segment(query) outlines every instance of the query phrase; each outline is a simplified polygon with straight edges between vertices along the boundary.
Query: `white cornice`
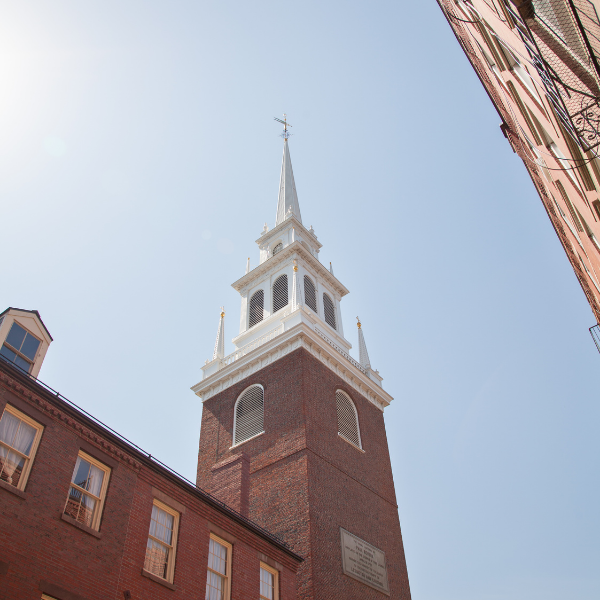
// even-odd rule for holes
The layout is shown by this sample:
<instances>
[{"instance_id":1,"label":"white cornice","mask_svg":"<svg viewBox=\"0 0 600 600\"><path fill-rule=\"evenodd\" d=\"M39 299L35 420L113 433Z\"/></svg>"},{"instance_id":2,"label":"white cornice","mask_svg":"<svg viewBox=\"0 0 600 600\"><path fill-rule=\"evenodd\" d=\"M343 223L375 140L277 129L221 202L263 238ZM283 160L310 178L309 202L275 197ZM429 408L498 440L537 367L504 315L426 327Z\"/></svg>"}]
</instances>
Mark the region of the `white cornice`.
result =
<instances>
[{"instance_id":1,"label":"white cornice","mask_svg":"<svg viewBox=\"0 0 600 600\"><path fill-rule=\"evenodd\" d=\"M324 364L349 385L370 401L375 406L382 411L394 399L378 385L353 365L322 339L303 322L297 325L216 372L192 387L192 391L201 398L203 402L295 350L303 347Z\"/></svg>"},{"instance_id":2,"label":"white cornice","mask_svg":"<svg viewBox=\"0 0 600 600\"><path fill-rule=\"evenodd\" d=\"M294 215L292 215L271 230L261 236L256 242L262 249L267 242L289 227L291 225L299 230L301 234L305 235L317 249L321 249L322 245L315 236L308 230L304 226Z\"/></svg>"},{"instance_id":3,"label":"white cornice","mask_svg":"<svg viewBox=\"0 0 600 600\"><path fill-rule=\"evenodd\" d=\"M296 255L307 263L341 298L350 292L348 289L302 245L302 243L297 240L290 244L277 254L273 256L233 283L232 286L235 290L241 293L245 288L249 288L258 279L266 275L268 271L280 265Z\"/></svg>"}]
</instances>

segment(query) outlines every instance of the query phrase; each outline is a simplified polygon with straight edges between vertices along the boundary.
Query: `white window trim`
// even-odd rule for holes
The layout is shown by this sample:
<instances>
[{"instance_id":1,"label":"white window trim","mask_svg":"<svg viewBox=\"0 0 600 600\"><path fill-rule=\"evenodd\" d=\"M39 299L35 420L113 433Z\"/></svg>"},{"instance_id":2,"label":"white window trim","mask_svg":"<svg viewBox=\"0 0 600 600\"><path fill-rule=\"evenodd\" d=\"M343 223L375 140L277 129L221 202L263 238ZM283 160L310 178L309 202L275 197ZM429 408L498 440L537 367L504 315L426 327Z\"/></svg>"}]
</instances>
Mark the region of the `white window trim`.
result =
<instances>
[{"instance_id":1,"label":"white window trim","mask_svg":"<svg viewBox=\"0 0 600 600\"><path fill-rule=\"evenodd\" d=\"M236 447L253 439L265 433L264 424L264 386L258 383L254 383L245 388L239 395L234 405L233 416L234 420L232 437L233 445L230 447L232 448ZM243 396L247 391L254 387L260 387L262 391L263 395L263 430L260 432L247 439L237 443L235 443L236 436L237 420L237 409L239 402Z\"/></svg>"},{"instance_id":2,"label":"white window trim","mask_svg":"<svg viewBox=\"0 0 600 600\"><path fill-rule=\"evenodd\" d=\"M7 412L31 426L35 428L36 432L29 456L26 458L26 462L17 487L7 483L16 489L24 491L40 441L44 428L44 426L26 415L17 409L6 403L3 413ZM16 453L25 456L15 450L7 444L1 443Z\"/></svg>"},{"instance_id":3,"label":"white window trim","mask_svg":"<svg viewBox=\"0 0 600 600\"><path fill-rule=\"evenodd\" d=\"M274 578L274 593L273 600L279 600L279 571L261 561L260 564L260 568L272 574ZM261 600L265 597L259 594L259 597ZM260 570L259 572L259 578L260 576Z\"/></svg>"},{"instance_id":4,"label":"white window trim","mask_svg":"<svg viewBox=\"0 0 600 600\"><path fill-rule=\"evenodd\" d=\"M163 579L169 583L173 583L174 579L174 575L176 555L177 547L178 533L180 514L174 509L155 498L153 500L153 505L174 517L173 528L173 535L171 543L172 551L169 556L167 567L167 578L162 578L150 572L145 569L145 564L146 554L144 557L144 571L156 577ZM150 528L149 526L147 538L150 538ZM163 541L157 540L161 544L166 545Z\"/></svg>"},{"instance_id":5,"label":"white window trim","mask_svg":"<svg viewBox=\"0 0 600 600\"><path fill-rule=\"evenodd\" d=\"M98 506L96 511L90 528L98 531L102 517L111 470L112 469L86 453L80 450L77 455L104 472L103 482L99 497ZM74 469L69 484L69 489L63 512L64 514L69 498L71 487L75 485L76 489L82 490L72 481L74 474ZM84 491L80 492L88 495L92 495Z\"/></svg>"},{"instance_id":6,"label":"white window trim","mask_svg":"<svg viewBox=\"0 0 600 600\"><path fill-rule=\"evenodd\" d=\"M223 591L223 600L230 600L231 592L232 557L232 551L233 547L232 544L224 540L211 532L209 538L227 548L226 570L225 579L225 588ZM209 569L207 563L207 571L216 572ZM220 573L216 573L222 577L224 576Z\"/></svg>"}]
</instances>

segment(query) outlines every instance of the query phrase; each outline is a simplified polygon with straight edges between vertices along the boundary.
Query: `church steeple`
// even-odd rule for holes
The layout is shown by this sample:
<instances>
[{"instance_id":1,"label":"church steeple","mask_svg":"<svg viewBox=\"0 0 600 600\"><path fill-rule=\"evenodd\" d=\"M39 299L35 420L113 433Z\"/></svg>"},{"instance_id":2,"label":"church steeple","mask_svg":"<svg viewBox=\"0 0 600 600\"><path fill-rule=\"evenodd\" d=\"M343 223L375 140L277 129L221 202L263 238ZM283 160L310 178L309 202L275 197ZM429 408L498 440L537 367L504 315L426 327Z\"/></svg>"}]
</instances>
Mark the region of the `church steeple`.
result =
<instances>
[{"instance_id":1,"label":"church steeple","mask_svg":"<svg viewBox=\"0 0 600 600\"><path fill-rule=\"evenodd\" d=\"M284 142L282 165L280 180L278 201L276 217L276 226L283 222L286 218L289 211L292 214L302 223L301 216L289 150L288 141L285 137Z\"/></svg>"}]
</instances>

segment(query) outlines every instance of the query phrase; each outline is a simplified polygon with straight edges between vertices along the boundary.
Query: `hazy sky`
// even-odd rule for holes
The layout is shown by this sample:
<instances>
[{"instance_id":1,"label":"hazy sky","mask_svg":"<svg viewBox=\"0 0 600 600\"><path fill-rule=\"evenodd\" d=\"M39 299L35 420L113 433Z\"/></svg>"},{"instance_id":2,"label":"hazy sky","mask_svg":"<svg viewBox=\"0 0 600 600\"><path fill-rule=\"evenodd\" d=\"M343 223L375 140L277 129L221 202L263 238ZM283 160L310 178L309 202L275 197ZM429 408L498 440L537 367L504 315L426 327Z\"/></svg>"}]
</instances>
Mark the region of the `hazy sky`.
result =
<instances>
[{"instance_id":1,"label":"hazy sky","mask_svg":"<svg viewBox=\"0 0 600 600\"><path fill-rule=\"evenodd\" d=\"M240 300L230 284L244 273L246 258L258 265L257 239L265 222L274 225L282 144L274 117L286 112L293 126L290 148L303 219L324 245L320 255L352 293L341 301L346 335L356 347L355 315L361 317L371 360L395 400L385 414L413 600L597 600L600 596L599 355L587 330L595 320L524 168L499 130L499 119L434 0L346 2L66 1L0 2L0 187L3 254L0 305L39 310L54 339L40 375L42 380L189 478L194 478L202 404L189 388L201 379L200 367L213 351L220 305L225 304L228 341L238 332Z\"/></svg>"}]
</instances>

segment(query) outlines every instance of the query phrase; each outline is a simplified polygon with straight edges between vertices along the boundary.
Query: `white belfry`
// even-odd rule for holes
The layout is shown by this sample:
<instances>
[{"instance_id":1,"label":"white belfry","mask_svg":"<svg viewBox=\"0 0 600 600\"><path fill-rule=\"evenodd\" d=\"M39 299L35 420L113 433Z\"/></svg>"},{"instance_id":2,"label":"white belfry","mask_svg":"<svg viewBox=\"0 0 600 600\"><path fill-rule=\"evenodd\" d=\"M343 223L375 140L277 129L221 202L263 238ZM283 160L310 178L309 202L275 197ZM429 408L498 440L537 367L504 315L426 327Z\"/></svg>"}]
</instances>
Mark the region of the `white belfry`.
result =
<instances>
[{"instance_id":1,"label":"white belfry","mask_svg":"<svg viewBox=\"0 0 600 600\"><path fill-rule=\"evenodd\" d=\"M359 317L357 317L358 336L359 342L359 361L362 367L366 369L370 369L371 367L370 361L367 350L363 332L361 323Z\"/></svg>"},{"instance_id":2,"label":"white belfry","mask_svg":"<svg viewBox=\"0 0 600 600\"><path fill-rule=\"evenodd\" d=\"M284 145L281 174L280 179L279 194L276 217L276 226L283 222L289 214L295 216L300 222L302 222L294 178L287 139L284 139Z\"/></svg>"},{"instance_id":3,"label":"white belfry","mask_svg":"<svg viewBox=\"0 0 600 600\"><path fill-rule=\"evenodd\" d=\"M213 356L213 360L218 359L224 358L224 315L225 317L224 307L221 307L221 310L219 323L216 341Z\"/></svg>"},{"instance_id":4,"label":"white belfry","mask_svg":"<svg viewBox=\"0 0 600 600\"><path fill-rule=\"evenodd\" d=\"M359 361L351 356L352 345L344 336L341 301L350 292L335 275L332 265L321 263L319 254L323 244L317 239L312 226L308 230L301 222L299 203L291 164L289 142L289 122L275 119L284 124L283 159L275 227L264 226L256 242L259 254L257 264L251 265L247 260L244 274L231 285L240 295L239 331L232 340L233 350L228 356L224 356L224 312L222 312L213 358L202 367L203 380L192 388L198 396L205 400L231 386L236 382L294 350L302 347L342 376L345 382L382 411L393 399L382 387L382 376L372 368L359 321Z\"/></svg>"}]
</instances>

